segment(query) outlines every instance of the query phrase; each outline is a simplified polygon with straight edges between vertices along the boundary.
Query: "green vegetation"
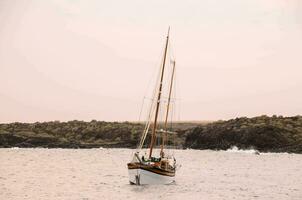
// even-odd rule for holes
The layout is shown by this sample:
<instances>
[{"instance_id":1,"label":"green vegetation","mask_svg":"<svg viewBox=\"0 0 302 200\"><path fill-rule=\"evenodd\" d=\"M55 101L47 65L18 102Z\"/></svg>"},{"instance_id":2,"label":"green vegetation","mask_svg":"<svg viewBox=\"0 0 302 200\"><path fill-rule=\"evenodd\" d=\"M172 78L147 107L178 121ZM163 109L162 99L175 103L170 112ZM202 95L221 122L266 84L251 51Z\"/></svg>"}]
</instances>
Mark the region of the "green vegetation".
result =
<instances>
[{"instance_id":1,"label":"green vegetation","mask_svg":"<svg viewBox=\"0 0 302 200\"><path fill-rule=\"evenodd\" d=\"M236 146L241 149L246 149L253 148L263 152L283 152L302 153L302 116L289 117L275 116L270 117L266 116L261 116L259 117L249 118L243 117L225 121L220 121L204 125L205 126L199 126L188 131L184 145L185 148L202 149L220 149L225 150L233 146Z\"/></svg>"},{"instance_id":2,"label":"green vegetation","mask_svg":"<svg viewBox=\"0 0 302 200\"><path fill-rule=\"evenodd\" d=\"M57 147L66 148L82 148L105 147L131 147L135 146L139 137L142 128L142 124L134 124L126 122L122 123L114 122L107 122L92 120L91 122L87 122L74 120L75 121L63 122L56 121L52 122L20 123L0 124L0 146L5 147L17 146L18 147L44 147L53 148Z\"/></svg>"},{"instance_id":3,"label":"green vegetation","mask_svg":"<svg viewBox=\"0 0 302 200\"><path fill-rule=\"evenodd\" d=\"M302 116L289 117L275 116L270 117L266 116L250 118L243 117L225 121L219 121L211 123L188 123L184 122L174 124L172 129L178 133L174 136L169 137L168 145L172 145L182 148L205 149L220 149L224 150L236 145L239 149L246 149L253 148L265 152L287 152L302 153ZM35 123L20 123L0 124L0 147L32 147L61 148L86 148L109 147L120 147L135 148L140 138L144 125L139 123L121 122L108 122L92 120L91 122L87 122L74 120L75 121L63 122L55 121L51 122Z\"/></svg>"},{"instance_id":4,"label":"green vegetation","mask_svg":"<svg viewBox=\"0 0 302 200\"><path fill-rule=\"evenodd\" d=\"M120 147L135 148L137 145L144 127L144 124L139 123L121 122L123 123L115 122L108 122L92 120L91 122L87 122L74 120L75 121L63 122L55 121L51 122L35 123L20 123L0 124L0 147L35 147L58 148L85 148L108 147ZM172 145L172 139L177 146L181 146L183 144L184 138L180 137L182 132L183 132L182 127L192 127L196 126L189 123L178 123L174 128L178 133L174 138L170 138L167 144ZM150 141L150 138L146 139Z\"/></svg>"}]
</instances>

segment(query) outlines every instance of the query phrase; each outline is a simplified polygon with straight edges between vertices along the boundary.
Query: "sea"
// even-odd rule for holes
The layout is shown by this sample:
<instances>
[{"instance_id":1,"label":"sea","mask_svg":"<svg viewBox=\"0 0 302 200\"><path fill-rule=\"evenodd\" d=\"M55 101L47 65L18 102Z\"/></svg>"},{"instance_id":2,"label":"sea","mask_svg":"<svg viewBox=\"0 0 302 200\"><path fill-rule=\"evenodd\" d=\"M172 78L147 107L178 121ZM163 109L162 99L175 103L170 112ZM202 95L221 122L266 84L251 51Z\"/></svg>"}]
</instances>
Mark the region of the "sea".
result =
<instances>
[{"instance_id":1,"label":"sea","mask_svg":"<svg viewBox=\"0 0 302 200\"><path fill-rule=\"evenodd\" d=\"M120 199L129 200L146 199L189 200L193 199L210 200L248 200L253 199L266 200L302 200L302 154L276 153L258 153L253 150L239 150L235 148L225 151L199 150L173 150L175 156L180 167L176 173L176 182L169 185L156 185L138 186L129 184L126 164L130 161L133 149L108 148L86 149L61 149L27 148L2 148L0 152L0 200L41 200L89 200Z\"/></svg>"}]
</instances>

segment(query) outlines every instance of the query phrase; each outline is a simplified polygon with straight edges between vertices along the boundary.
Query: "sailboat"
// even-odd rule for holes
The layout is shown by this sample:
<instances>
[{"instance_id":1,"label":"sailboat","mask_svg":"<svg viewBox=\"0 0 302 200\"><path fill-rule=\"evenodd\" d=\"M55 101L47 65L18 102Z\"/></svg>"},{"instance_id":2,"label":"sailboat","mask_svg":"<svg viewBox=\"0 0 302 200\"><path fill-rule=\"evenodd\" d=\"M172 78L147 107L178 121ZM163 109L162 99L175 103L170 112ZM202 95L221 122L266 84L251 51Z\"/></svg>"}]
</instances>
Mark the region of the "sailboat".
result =
<instances>
[{"instance_id":1,"label":"sailboat","mask_svg":"<svg viewBox=\"0 0 302 200\"><path fill-rule=\"evenodd\" d=\"M165 43L164 52L157 83L155 87L153 100L151 104L143 133L140 141L131 161L127 164L130 184L140 185L159 184L169 184L175 182L175 175L177 166L175 157L167 153L165 148L167 141L168 134L174 134L176 133L168 129L168 121L171 104L171 96L173 87L175 68L175 59L170 62L173 68L167 71L166 66L168 62L167 55L169 44L170 44L169 37L170 28L169 27ZM155 155L155 147L157 138L161 138L160 152L158 156ZM162 122L159 121L160 108L165 103L165 113ZM151 137L149 146L147 149L143 149L144 144L148 134L151 133ZM165 89L167 100L163 100L164 84L166 84ZM159 130L159 124L164 127ZM170 71L170 75L166 73ZM165 77L168 80L164 80ZM148 152L148 155L145 153Z\"/></svg>"}]
</instances>

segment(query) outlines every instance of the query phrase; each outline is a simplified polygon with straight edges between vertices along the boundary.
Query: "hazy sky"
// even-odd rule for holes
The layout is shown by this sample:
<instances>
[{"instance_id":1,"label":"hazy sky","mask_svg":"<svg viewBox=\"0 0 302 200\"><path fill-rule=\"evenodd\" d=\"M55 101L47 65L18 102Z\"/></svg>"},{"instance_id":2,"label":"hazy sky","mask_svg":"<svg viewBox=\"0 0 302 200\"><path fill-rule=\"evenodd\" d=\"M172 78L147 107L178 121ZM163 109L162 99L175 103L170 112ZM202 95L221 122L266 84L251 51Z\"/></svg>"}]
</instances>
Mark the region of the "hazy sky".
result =
<instances>
[{"instance_id":1,"label":"hazy sky","mask_svg":"<svg viewBox=\"0 0 302 200\"><path fill-rule=\"evenodd\" d=\"M158 67L167 28L170 24L173 48L177 61L177 72L178 96L181 100L181 120L206 120L227 119L242 116L250 117L263 114L292 115L302 114L302 0L186 0L155 0L151 1L135 0L112 0L108 1L90 0L0 0L0 122L25 121L74 120L89 120L93 119L110 121L133 120L138 119L142 99L146 92L149 81Z\"/></svg>"}]
</instances>

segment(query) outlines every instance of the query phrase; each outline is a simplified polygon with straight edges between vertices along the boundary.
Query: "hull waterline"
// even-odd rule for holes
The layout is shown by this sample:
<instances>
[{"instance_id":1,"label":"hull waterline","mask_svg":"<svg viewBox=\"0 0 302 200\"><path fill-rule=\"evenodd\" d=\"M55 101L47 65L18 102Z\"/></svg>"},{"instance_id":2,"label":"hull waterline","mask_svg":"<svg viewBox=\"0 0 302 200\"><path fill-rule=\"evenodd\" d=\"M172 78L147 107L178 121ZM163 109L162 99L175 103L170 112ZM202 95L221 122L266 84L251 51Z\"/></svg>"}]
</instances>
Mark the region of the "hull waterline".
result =
<instances>
[{"instance_id":1,"label":"hull waterline","mask_svg":"<svg viewBox=\"0 0 302 200\"><path fill-rule=\"evenodd\" d=\"M148 171L144 169L128 169L129 177L129 181L131 184L140 185L146 185L165 184L170 184L174 182L175 180L175 176L170 176L158 174L151 171Z\"/></svg>"}]
</instances>

